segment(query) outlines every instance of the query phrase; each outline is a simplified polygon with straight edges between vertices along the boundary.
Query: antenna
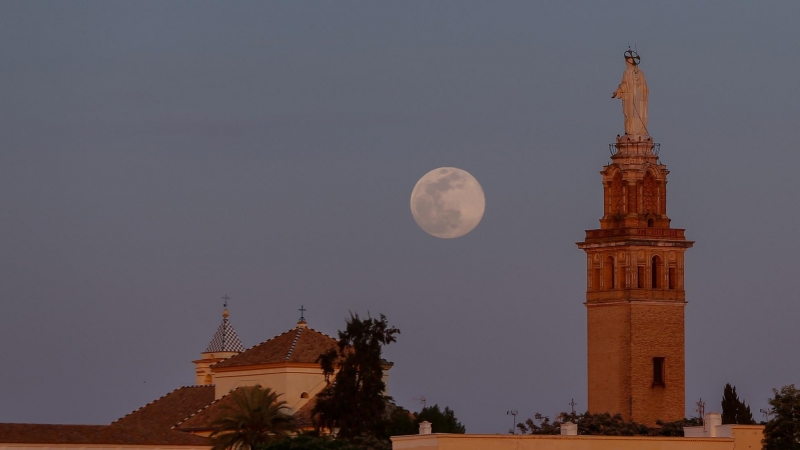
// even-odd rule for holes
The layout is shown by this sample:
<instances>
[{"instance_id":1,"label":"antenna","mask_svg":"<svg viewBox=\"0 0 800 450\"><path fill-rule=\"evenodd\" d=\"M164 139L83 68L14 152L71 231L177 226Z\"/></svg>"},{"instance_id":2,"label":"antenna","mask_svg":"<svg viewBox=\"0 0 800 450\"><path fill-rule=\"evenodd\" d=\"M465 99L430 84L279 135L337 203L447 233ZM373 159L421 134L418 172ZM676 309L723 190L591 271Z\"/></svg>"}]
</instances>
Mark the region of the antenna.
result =
<instances>
[{"instance_id":1,"label":"antenna","mask_svg":"<svg viewBox=\"0 0 800 450\"><path fill-rule=\"evenodd\" d=\"M518 413L518 411L516 410L509 410L508 412L507 410L507 415L512 415L513 417L513 424L511 430L511 434L515 434L516 422L516 416Z\"/></svg>"},{"instance_id":2,"label":"antenna","mask_svg":"<svg viewBox=\"0 0 800 450\"><path fill-rule=\"evenodd\" d=\"M704 423L704 422L705 401L704 403L701 397L697 403L696 401L696 407L695 411L698 413L700 417L702 422Z\"/></svg>"},{"instance_id":3,"label":"antenna","mask_svg":"<svg viewBox=\"0 0 800 450\"><path fill-rule=\"evenodd\" d=\"M417 401L421 403L423 407L423 410L426 406L426 398L424 395L417 398L413 398L414 401Z\"/></svg>"},{"instance_id":4,"label":"antenna","mask_svg":"<svg viewBox=\"0 0 800 450\"><path fill-rule=\"evenodd\" d=\"M765 421L769 421L772 415L773 415L772 411L768 410L766 410L762 408L760 411L765 418Z\"/></svg>"}]
</instances>

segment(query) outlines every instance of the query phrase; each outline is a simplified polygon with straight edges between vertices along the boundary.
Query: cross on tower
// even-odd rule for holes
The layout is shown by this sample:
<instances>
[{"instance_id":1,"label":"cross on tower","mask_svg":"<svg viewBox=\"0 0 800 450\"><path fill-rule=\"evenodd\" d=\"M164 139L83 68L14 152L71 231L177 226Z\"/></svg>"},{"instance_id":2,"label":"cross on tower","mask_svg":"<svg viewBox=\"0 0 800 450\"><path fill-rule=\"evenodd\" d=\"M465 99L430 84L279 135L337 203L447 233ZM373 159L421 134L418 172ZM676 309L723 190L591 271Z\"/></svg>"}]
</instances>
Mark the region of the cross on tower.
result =
<instances>
[{"instance_id":1,"label":"cross on tower","mask_svg":"<svg viewBox=\"0 0 800 450\"><path fill-rule=\"evenodd\" d=\"M575 413L575 406L577 403L573 400L575 399L571 399L571 402L568 403L571 407L572 408L571 411L574 416Z\"/></svg>"},{"instance_id":2,"label":"cross on tower","mask_svg":"<svg viewBox=\"0 0 800 450\"><path fill-rule=\"evenodd\" d=\"M305 322L304 315L304 313L306 310L302 304L301 307L299 310L301 313L300 320L301 322Z\"/></svg>"},{"instance_id":3,"label":"cross on tower","mask_svg":"<svg viewBox=\"0 0 800 450\"><path fill-rule=\"evenodd\" d=\"M227 307L228 300L231 298L226 294L222 297L221 297L224 301L224 308L228 308Z\"/></svg>"}]
</instances>

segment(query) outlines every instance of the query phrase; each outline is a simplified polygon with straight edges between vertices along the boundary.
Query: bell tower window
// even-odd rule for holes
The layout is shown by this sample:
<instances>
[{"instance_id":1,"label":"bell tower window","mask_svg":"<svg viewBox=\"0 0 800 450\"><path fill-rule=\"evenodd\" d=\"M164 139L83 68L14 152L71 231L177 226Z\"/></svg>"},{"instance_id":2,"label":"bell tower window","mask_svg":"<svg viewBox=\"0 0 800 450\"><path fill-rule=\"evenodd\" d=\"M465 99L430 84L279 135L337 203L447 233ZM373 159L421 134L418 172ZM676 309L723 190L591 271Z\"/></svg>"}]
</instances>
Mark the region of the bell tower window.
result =
<instances>
[{"instance_id":1,"label":"bell tower window","mask_svg":"<svg viewBox=\"0 0 800 450\"><path fill-rule=\"evenodd\" d=\"M670 267L668 270L668 287L671 291L672 290L676 289L676 271L674 267Z\"/></svg>"},{"instance_id":2,"label":"bell tower window","mask_svg":"<svg viewBox=\"0 0 800 450\"><path fill-rule=\"evenodd\" d=\"M662 289L662 284L661 280L662 276L662 269L661 258L657 255L653 257L651 263L651 288L656 289Z\"/></svg>"},{"instance_id":3,"label":"bell tower window","mask_svg":"<svg viewBox=\"0 0 800 450\"><path fill-rule=\"evenodd\" d=\"M601 288L600 284L601 280L601 269L596 267L593 271L592 284L592 289L595 290L600 290Z\"/></svg>"},{"instance_id":4,"label":"bell tower window","mask_svg":"<svg viewBox=\"0 0 800 450\"><path fill-rule=\"evenodd\" d=\"M604 284L604 289L609 290L614 289L615 285L614 261L613 257L610 256L606 258L604 266L604 277L605 275Z\"/></svg>"}]
</instances>

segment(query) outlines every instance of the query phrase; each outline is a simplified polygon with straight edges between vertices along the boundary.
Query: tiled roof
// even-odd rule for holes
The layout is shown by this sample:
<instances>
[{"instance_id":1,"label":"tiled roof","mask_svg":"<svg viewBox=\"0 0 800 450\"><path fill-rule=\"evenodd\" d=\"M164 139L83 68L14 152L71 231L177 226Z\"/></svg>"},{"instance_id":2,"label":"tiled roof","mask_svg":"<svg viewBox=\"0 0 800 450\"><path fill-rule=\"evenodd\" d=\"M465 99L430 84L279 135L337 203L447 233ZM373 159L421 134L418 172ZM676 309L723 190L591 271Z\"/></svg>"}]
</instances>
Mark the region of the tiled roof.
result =
<instances>
[{"instance_id":1,"label":"tiled roof","mask_svg":"<svg viewBox=\"0 0 800 450\"><path fill-rule=\"evenodd\" d=\"M171 430L145 430L117 425L64 425L42 424L0 423L0 443L50 444L94 444L117 445L176 445L209 446L211 442L206 438L187 433Z\"/></svg>"},{"instance_id":2,"label":"tiled roof","mask_svg":"<svg viewBox=\"0 0 800 450\"><path fill-rule=\"evenodd\" d=\"M214 385L184 387L177 389L154 401L107 425L67 425L0 423L0 442L5 443L76 444L139 445L183 445L210 446L210 441L206 438L171 429L176 423L214 401Z\"/></svg>"},{"instance_id":3,"label":"tiled roof","mask_svg":"<svg viewBox=\"0 0 800 450\"><path fill-rule=\"evenodd\" d=\"M168 430L178 423L214 401L215 389L214 385L203 385L201 386L191 386L179 388L113 422L113 425L129 426L146 429L159 429Z\"/></svg>"},{"instance_id":4,"label":"tiled roof","mask_svg":"<svg viewBox=\"0 0 800 450\"><path fill-rule=\"evenodd\" d=\"M205 352L240 352L244 351L244 347L235 331L230 323L226 309L223 314L223 320L211 341Z\"/></svg>"},{"instance_id":5,"label":"tiled roof","mask_svg":"<svg viewBox=\"0 0 800 450\"><path fill-rule=\"evenodd\" d=\"M221 412L235 405L229 392L228 393L191 416L176 426L175 429L183 431L205 431L211 429L211 424L219 417ZM312 398L294 414L299 428L312 428L311 414L311 410L316 402L316 398Z\"/></svg>"},{"instance_id":6,"label":"tiled roof","mask_svg":"<svg viewBox=\"0 0 800 450\"><path fill-rule=\"evenodd\" d=\"M229 392L222 397L207 404L202 408L185 417L186 418L175 426L176 430L187 431L210 430L212 422L217 419L221 408L229 407L235 405Z\"/></svg>"},{"instance_id":7,"label":"tiled roof","mask_svg":"<svg viewBox=\"0 0 800 450\"><path fill-rule=\"evenodd\" d=\"M316 363L319 355L337 346L337 339L313 329L302 326L298 326L275 337L254 346L239 354L226 359L212 366L214 369L221 368L268 364L285 362L308 363Z\"/></svg>"}]
</instances>

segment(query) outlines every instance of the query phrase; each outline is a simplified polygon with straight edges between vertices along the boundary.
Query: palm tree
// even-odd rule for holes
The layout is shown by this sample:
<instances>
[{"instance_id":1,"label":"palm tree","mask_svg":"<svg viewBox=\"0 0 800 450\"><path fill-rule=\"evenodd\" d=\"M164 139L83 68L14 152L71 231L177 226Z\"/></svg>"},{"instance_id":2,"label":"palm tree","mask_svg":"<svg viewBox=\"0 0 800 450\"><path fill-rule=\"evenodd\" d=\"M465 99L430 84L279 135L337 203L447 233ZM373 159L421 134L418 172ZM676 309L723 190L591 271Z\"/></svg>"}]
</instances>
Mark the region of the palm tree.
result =
<instances>
[{"instance_id":1,"label":"palm tree","mask_svg":"<svg viewBox=\"0 0 800 450\"><path fill-rule=\"evenodd\" d=\"M214 430L211 436L214 446L214 450L253 450L259 447L264 447L287 436L296 430L295 422L293 416L285 412L288 408L286 402L277 400L280 395L267 388L257 385L235 389L230 395L230 402L220 406L220 414L212 425Z\"/></svg>"}]
</instances>

